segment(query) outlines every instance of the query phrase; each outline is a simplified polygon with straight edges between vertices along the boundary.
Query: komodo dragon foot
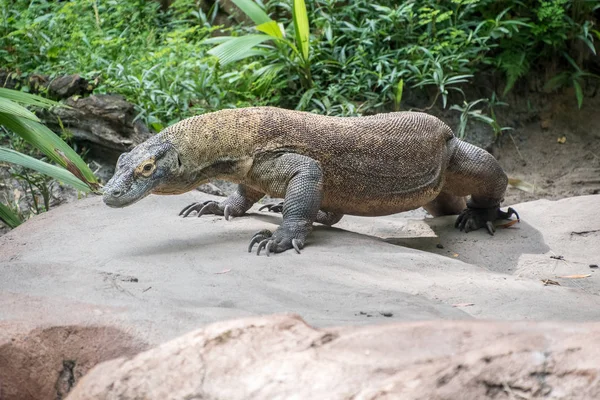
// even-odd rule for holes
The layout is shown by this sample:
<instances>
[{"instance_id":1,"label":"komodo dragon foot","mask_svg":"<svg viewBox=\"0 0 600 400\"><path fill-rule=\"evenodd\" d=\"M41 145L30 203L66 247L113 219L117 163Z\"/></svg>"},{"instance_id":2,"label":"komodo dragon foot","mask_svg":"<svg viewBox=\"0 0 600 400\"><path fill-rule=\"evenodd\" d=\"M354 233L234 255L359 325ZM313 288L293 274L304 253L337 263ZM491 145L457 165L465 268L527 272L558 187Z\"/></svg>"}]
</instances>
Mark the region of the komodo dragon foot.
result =
<instances>
[{"instance_id":1,"label":"komodo dragon foot","mask_svg":"<svg viewBox=\"0 0 600 400\"><path fill-rule=\"evenodd\" d=\"M454 225L466 233L485 227L491 235L494 235L495 229L493 221L500 219L510 219L511 215L515 215L519 221L520 219L518 213L511 207L508 208L506 212L502 211L499 207L494 207L490 208L466 208L460 213Z\"/></svg>"},{"instance_id":2,"label":"komodo dragon foot","mask_svg":"<svg viewBox=\"0 0 600 400\"><path fill-rule=\"evenodd\" d=\"M207 201L201 202L195 202L185 207L179 214L179 216L187 217L190 214L195 211L197 212L197 217L207 214L223 215L227 221L232 216L238 216L243 214L243 211L241 214L237 213L235 209L231 205L221 201L221 203L211 200Z\"/></svg>"},{"instance_id":3,"label":"komodo dragon foot","mask_svg":"<svg viewBox=\"0 0 600 400\"><path fill-rule=\"evenodd\" d=\"M299 255L301 250L304 246L304 240L310 229L303 226L294 224L293 226L286 224L282 225L274 232L267 230L262 230L256 233L252 238L248 247L248 252L252 252L254 245L258 244L256 254L259 255L262 250L266 250L266 255L268 256L272 253L280 253L293 248Z\"/></svg>"},{"instance_id":4,"label":"komodo dragon foot","mask_svg":"<svg viewBox=\"0 0 600 400\"><path fill-rule=\"evenodd\" d=\"M283 208L284 202L282 201L278 203L266 204L264 205L259 208L259 211L263 211L261 210L266 209L270 212L278 213L282 213L283 212Z\"/></svg>"}]
</instances>

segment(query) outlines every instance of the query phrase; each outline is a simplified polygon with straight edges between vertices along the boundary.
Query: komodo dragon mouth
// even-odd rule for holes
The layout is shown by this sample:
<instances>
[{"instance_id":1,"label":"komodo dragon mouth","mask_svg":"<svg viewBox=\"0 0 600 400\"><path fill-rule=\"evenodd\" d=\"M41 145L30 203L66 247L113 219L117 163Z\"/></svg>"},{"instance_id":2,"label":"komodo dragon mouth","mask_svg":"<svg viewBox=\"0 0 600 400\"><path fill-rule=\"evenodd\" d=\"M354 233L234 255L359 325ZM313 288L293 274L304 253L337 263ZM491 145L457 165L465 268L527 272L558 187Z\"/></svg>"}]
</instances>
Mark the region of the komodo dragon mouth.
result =
<instances>
[{"instance_id":1,"label":"komodo dragon mouth","mask_svg":"<svg viewBox=\"0 0 600 400\"><path fill-rule=\"evenodd\" d=\"M255 107L219 111L186 119L169 127L119 158L114 175L105 187L104 202L111 207L126 207L151 194L180 194L193 189L202 181L217 177L239 183L236 191L222 202L210 201L190 204L180 212L181 216L212 214L224 215L226 219L242 216L255 203L265 195L285 198L284 202L266 207L273 211L282 213L283 221L276 231L261 230L253 236L248 247L249 253L257 244L257 255L264 249L267 255L293 249L300 254L314 222L330 225L337 223L345 214L362 215L386 215L423 207L433 215L459 214L455 227L467 232L485 227L492 236L495 230L493 221L519 215L511 207L505 212L499 208L508 183L506 175L493 156L482 149L458 139L444 122L429 114L413 112L398 112L366 117L333 117L269 107Z\"/></svg>"}]
</instances>

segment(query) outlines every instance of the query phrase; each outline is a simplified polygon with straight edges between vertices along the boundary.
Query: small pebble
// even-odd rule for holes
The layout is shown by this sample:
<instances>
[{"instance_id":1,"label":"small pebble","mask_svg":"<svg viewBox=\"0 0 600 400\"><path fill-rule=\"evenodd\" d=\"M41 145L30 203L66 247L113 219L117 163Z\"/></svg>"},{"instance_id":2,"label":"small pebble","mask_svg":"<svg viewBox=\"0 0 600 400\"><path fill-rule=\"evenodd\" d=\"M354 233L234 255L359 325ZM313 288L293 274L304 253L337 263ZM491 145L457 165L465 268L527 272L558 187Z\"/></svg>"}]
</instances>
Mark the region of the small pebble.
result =
<instances>
[{"instance_id":1,"label":"small pebble","mask_svg":"<svg viewBox=\"0 0 600 400\"><path fill-rule=\"evenodd\" d=\"M443 249L445 247L441 244L438 244L435 246L439 249Z\"/></svg>"},{"instance_id":2,"label":"small pebble","mask_svg":"<svg viewBox=\"0 0 600 400\"><path fill-rule=\"evenodd\" d=\"M591 264L590 263L589 268L593 269L597 269L600 267L596 264Z\"/></svg>"}]
</instances>

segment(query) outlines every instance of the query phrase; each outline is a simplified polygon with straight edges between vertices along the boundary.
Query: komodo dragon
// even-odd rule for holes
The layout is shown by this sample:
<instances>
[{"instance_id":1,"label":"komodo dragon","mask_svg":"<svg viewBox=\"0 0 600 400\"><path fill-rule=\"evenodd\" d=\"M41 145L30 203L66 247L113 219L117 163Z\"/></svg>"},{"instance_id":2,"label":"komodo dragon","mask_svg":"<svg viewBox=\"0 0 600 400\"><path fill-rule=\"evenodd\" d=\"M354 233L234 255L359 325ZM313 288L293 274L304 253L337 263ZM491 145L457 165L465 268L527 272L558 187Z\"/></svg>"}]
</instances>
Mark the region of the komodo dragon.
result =
<instances>
[{"instance_id":1,"label":"komodo dragon","mask_svg":"<svg viewBox=\"0 0 600 400\"><path fill-rule=\"evenodd\" d=\"M518 215L511 207L504 213L499 207L507 186L507 177L495 159L488 152L456 138L449 127L436 117L424 113L399 112L363 117L333 117L269 107L257 107L223 110L186 119L167 128L118 158L115 174L104 188L104 202L111 207L122 207L130 205L150 194L182 194L213 178L225 179L239 184L235 193L221 202L209 201L190 204L179 215L187 216L191 213L224 215L226 219L243 215L251 206L265 195L284 198L284 202L272 209L283 213L283 223L273 232L262 230L250 238L249 253L258 242L257 255L265 248L267 255L293 248L299 253L314 222L333 226L345 214L364 216L387 215L423 207L434 216L459 214L455 225L466 232L484 227L493 235L494 229L492 221Z\"/></svg>"}]
</instances>

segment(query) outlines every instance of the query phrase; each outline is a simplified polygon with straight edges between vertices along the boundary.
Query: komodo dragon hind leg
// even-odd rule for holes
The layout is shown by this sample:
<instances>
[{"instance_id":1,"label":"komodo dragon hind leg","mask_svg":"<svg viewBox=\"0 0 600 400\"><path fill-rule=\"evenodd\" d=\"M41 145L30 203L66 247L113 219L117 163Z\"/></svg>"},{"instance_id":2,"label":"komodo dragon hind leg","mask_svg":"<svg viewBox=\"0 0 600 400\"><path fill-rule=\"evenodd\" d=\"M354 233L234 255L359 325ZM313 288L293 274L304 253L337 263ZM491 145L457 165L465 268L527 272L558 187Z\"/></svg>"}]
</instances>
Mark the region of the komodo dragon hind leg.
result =
<instances>
[{"instance_id":1,"label":"komodo dragon hind leg","mask_svg":"<svg viewBox=\"0 0 600 400\"><path fill-rule=\"evenodd\" d=\"M322 170L316 161L303 155L288 153L271 160L258 162L252 175L261 176L262 184L269 187L268 193L280 193L285 191L285 198L282 206L283 222L274 233L267 230L260 231L253 236L248 247L249 253L257 243L257 256L264 248L268 257L272 253L278 253L294 248L298 254L304 246L306 237L312 229L312 225L318 213L322 197ZM279 182L287 182L287 187L281 187Z\"/></svg>"},{"instance_id":2,"label":"komodo dragon hind leg","mask_svg":"<svg viewBox=\"0 0 600 400\"><path fill-rule=\"evenodd\" d=\"M519 219L517 212L509 207L507 212L500 210L499 206L504 196L508 182L508 178L494 157L485 150L455 138L448 142L451 155L446 172L446 180L442 191L455 196L462 196L471 195L466 204L467 208L460 213L454 225L462 231L469 232L485 227L492 236L495 232L494 221L500 219L507 219L514 215Z\"/></svg>"},{"instance_id":3,"label":"komodo dragon hind leg","mask_svg":"<svg viewBox=\"0 0 600 400\"><path fill-rule=\"evenodd\" d=\"M315 222L319 223L324 225L331 226L335 224L340 221L343 216L343 214L319 210L316 217ZM264 205L259 208L259 212L266 208L270 212L281 213L283 209L283 200L282 202Z\"/></svg>"},{"instance_id":4,"label":"komodo dragon hind leg","mask_svg":"<svg viewBox=\"0 0 600 400\"><path fill-rule=\"evenodd\" d=\"M237 188L235 192L222 202L217 202L213 200L202 202L195 202L185 207L178 215L186 217L193 212L197 212L197 217L206 214L224 215L227 221L231 217L237 217L242 215L257 201L264 196L264 193L240 184Z\"/></svg>"},{"instance_id":5,"label":"komodo dragon hind leg","mask_svg":"<svg viewBox=\"0 0 600 400\"><path fill-rule=\"evenodd\" d=\"M495 232L495 228L492 222L498 219L509 219L512 215L516 216L517 220L521 220L518 214L512 207L509 207L506 213L498 208L485 208L481 209L467 208L460 213L455 223L455 227L457 227L462 231L468 232L471 231L476 230L482 227L486 227L488 231L493 236Z\"/></svg>"}]
</instances>

